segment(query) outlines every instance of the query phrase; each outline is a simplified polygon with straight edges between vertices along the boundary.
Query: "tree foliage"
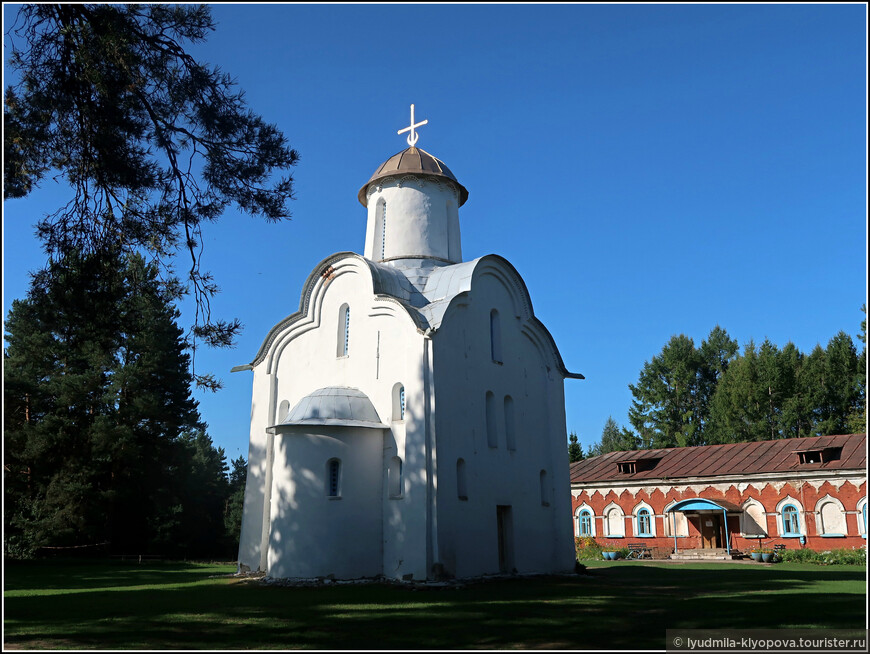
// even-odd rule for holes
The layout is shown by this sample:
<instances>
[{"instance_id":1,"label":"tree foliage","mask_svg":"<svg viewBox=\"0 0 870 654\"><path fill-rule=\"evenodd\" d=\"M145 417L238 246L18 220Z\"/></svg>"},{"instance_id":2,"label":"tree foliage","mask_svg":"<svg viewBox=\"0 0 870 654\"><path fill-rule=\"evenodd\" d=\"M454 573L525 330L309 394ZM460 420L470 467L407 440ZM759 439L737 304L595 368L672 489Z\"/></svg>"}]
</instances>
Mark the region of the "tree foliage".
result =
<instances>
[{"instance_id":1,"label":"tree foliage","mask_svg":"<svg viewBox=\"0 0 870 654\"><path fill-rule=\"evenodd\" d=\"M569 436L568 455L569 453L569 462L572 463L583 460L584 456L583 450L576 433L572 432Z\"/></svg>"},{"instance_id":2,"label":"tree foliage","mask_svg":"<svg viewBox=\"0 0 870 654\"><path fill-rule=\"evenodd\" d=\"M211 274L201 269L202 225L219 218L229 205L274 222L290 217L287 205L293 194L292 178L286 171L297 162L298 153L289 147L283 133L251 111L231 78L219 69L197 62L185 49L185 44L203 41L214 26L208 6L149 4L23 4L9 33L13 47L8 61L18 80L5 91L4 134L4 197L24 197L53 172L63 177L72 189L72 200L37 223L38 234L52 258L61 259L72 252L88 255L119 247L126 253L139 251L160 262L167 289L177 294L190 290L196 299L197 315L189 336L212 346L230 345L241 328L239 322L212 319L209 300L219 290ZM187 251L191 263L182 283L172 271L172 255L180 249ZM203 375L198 381L215 388L213 377Z\"/></svg>"},{"instance_id":3,"label":"tree foliage","mask_svg":"<svg viewBox=\"0 0 870 654\"><path fill-rule=\"evenodd\" d=\"M589 456L597 456L611 452L618 451L626 451L638 449L640 441L634 433L624 427L620 427L613 418L609 416L602 431L601 439L589 449Z\"/></svg>"},{"instance_id":4,"label":"tree foliage","mask_svg":"<svg viewBox=\"0 0 870 654\"><path fill-rule=\"evenodd\" d=\"M6 553L15 556L31 555L40 548L105 543L119 552L203 553L226 541L222 519L227 486L224 453L211 447L190 392L189 355L176 320L178 315L157 279L157 269L140 258L109 251L85 257L74 253L34 277L27 299L14 301L6 325L6 348L4 352L4 508ZM209 505L205 500L215 494L219 497ZM198 433L193 443L185 434Z\"/></svg>"},{"instance_id":5,"label":"tree foliage","mask_svg":"<svg viewBox=\"0 0 870 654\"><path fill-rule=\"evenodd\" d=\"M866 432L866 307L862 307L865 317L861 324L862 352L858 352L850 336L843 331L833 337L824 348L819 344L808 354L802 354L792 342L780 349L766 338L759 347L751 340L740 353L737 344L720 327L716 327L698 349L686 335L673 336L659 354L643 366L637 383L629 386L634 398L628 417L635 431L622 435L626 439L636 438L643 448L656 448L765 440L783 438ZM600 444L593 451L594 455L629 447L613 447L620 439L617 423L608 421Z\"/></svg>"}]
</instances>

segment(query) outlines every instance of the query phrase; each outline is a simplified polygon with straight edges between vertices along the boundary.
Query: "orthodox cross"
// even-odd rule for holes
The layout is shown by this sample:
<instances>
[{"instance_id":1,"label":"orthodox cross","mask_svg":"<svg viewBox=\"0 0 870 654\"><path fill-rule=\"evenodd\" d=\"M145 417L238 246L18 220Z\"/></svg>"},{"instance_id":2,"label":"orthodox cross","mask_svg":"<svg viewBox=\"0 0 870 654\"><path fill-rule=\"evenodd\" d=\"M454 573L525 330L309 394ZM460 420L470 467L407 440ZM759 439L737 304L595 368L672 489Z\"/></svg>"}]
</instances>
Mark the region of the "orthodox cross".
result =
<instances>
[{"instance_id":1,"label":"orthodox cross","mask_svg":"<svg viewBox=\"0 0 870 654\"><path fill-rule=\"evenodd\" d=\"M427 119L415 124L414 119L414 104L411 104L411 122L410 126L398 131L397 134L401 134L410 131L410 133L407 139L407 143L412 147L414 147L418 139L418 134L416 133L415 128L429 123Z\"/></svg>"}]
</instances>

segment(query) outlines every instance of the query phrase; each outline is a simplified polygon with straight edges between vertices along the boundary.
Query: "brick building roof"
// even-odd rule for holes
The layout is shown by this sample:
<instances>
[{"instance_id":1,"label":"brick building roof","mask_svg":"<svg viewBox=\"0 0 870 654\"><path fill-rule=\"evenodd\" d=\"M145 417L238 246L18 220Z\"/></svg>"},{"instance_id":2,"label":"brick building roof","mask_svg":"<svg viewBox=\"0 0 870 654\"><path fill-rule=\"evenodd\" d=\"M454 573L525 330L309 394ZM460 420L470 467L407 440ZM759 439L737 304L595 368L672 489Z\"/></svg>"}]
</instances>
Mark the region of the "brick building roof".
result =
<instances>
[{"instance_id":1,"label":"brick building roof","mask_svg":"<svg viewBox=\"0 0 870 654\"><path fill-rule=\"evenodd\" d=\"M570 464L570 483L701 477L824 470L851 470L866 469L866 434L852 434L799 438L705 446L613 452ZM818 458L817 453L821 453L821 462L801 462Z\"/></svg>"}]
</instances>

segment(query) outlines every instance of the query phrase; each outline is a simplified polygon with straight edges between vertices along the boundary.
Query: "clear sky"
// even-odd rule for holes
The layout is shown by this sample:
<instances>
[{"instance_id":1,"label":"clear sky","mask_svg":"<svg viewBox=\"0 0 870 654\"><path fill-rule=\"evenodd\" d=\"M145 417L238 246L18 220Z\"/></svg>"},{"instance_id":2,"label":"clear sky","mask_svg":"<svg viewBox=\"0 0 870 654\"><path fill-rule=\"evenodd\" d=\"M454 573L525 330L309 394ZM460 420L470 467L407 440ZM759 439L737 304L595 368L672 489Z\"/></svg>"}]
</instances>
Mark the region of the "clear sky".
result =
<instances>
[{"instance_id":1,"label":"clear sky","mask_svg":"<svg viewBox=\"0 0 870 654\"><path fill-rule=\"evenodd\" d=\"M722 5L346 5L214 4L217 30L192 52L236 77L252 109L280 127L300 154L292 221L276 225L233 212L205 228L204 267L213 271L223 290L211 306L219 318L239 317L246 327L235 350L198 352L196 369L220 375L226 387L217 394L195 393L211 436L231 459L247 455L252 372L229 373L229 369L252 360L270 327L298 309L303 282L318 262L336 251L363 252L366 212L355 196L380 163L408 145L396 132L408 124L410 103L429 124L419 129L419 146L445 162L471 194L460 215L465 260L496 252L509 260L526 280L536 314L552 333L568 369L587 378L565 382L567 426L587 446L597 440L609 415L626 427L631 398L628 386L673 334L685 333L698 345L718 323L742 345L767 338L781 347L790 341L806 352L844 330L856 341L867 293L866 5L862 4ZM45 262L32 224L65 198L62 187L47 179L31 197L4 202L3 318L14 300L27 294L29 272ZM7 29L16 6L3 6Z\"/></svg>"}]
</instances>

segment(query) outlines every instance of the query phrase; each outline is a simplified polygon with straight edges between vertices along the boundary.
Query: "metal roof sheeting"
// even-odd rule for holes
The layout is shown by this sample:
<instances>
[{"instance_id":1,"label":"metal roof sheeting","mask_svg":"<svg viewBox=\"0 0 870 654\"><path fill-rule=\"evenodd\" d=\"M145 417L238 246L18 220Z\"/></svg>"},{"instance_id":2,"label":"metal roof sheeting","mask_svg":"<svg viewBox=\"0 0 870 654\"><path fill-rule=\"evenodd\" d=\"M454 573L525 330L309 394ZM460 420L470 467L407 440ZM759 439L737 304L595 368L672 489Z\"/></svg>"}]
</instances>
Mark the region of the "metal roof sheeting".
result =
<instances>
[{"instance_id":1,"label":"metal roof sheeting","mask_svg":"<svg viewBox=\"0 0 870 654\"><path fill-rule=\"evenodd\" d=\"M378 168L369 180L358 192L358 200L363 206L367 206L367 189L375 181L389 176L407 174L414 174L449 179L459 188L459 206L463 205L468 199L468 191L458 180L451 170L440 160L423 150L412 146L394 155L382 164Z\"/></svg>"},{"instance_id":2,"label":"metal roof sheeting","mask_svg":"<svg viewBox=\"0 0 870 654\"><path fill-rule=\"evenodd\" d=\"M300 400L283 421L274 427L308 425L363 427L385 429L389 427L382 423L373 405L367 396L357 389L346 387L326 387L315 391Z\"/></svg>"},{"instance_id":3,"label":"metal roof sheeting","mask_svg":"<svg viewBox=\"0 0 870 654\"><path fill-rule=\"evenodd\" d=\"M570 467L571 483L657 479L673 480L678 478L821 470L839 470L866 469L866 434L852 434L799 438L705 446L613 452L574 463ZM843 448L838 459L821 463L800 464L797 451ZM641 460L650 458L660 459L654 468L633 473L620 473L616 462Z\"/></svg>"}]
</instances>

